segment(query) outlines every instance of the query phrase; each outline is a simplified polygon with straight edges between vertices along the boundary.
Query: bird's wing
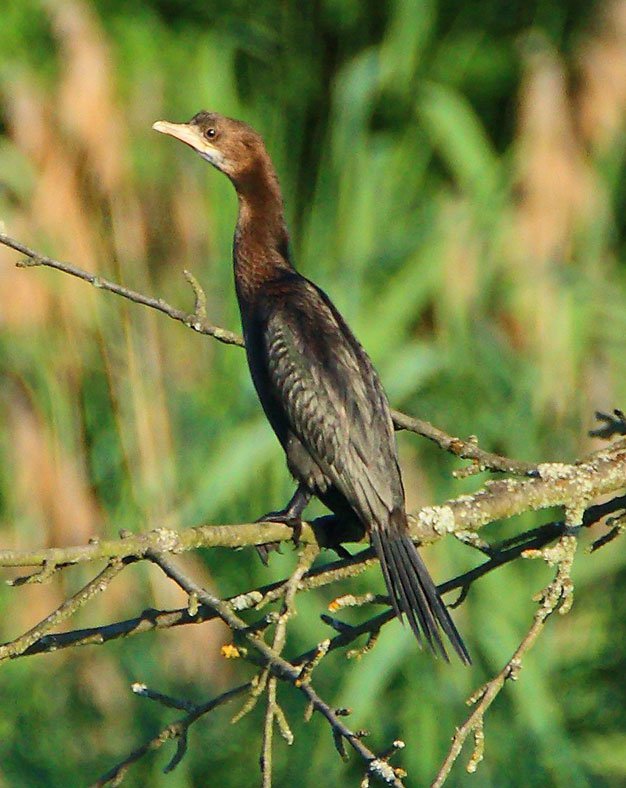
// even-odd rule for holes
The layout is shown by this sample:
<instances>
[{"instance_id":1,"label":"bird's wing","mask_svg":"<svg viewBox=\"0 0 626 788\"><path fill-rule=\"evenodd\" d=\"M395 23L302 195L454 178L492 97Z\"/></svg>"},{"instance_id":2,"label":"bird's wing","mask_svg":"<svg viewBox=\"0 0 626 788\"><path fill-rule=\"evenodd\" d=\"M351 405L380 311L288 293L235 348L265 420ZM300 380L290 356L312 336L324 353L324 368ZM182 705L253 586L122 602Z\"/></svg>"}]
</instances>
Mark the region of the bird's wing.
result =
<instances>
[{"instance_id":1,"label":"bird's wing","mask_svg":"<svg viewBox=\"0 0 626 788\"><path fill-rule=\"evenodd\" d=\"M368 524L387 522L391 511L403 506L403 490L397 461L393 428L387 400L377 375L368 357L326 295L310 281L298 276L276 285L267 314L264 346L269 382L285 410L290 427L312 458Z\"/></svg>"},{"instance_id":2,"label":"bird's wing","mask_svg":"<svg viewBox=\"0 0 626 788\"><path fill-rule=\"evenodd\" d=\"M315 285L296 275L275 284L269 293L262 335L267 384L293 432L310 456L343 495L371 533L372 543L378 555L394 609L400 620L405 614L419 642L424 639L435 652L448 659L440 633L445 632L464 663L471 661L462 640L408 533L401 478L397 460L393 427L387 399L371 362L329 299Z\"/></svg>"}]
</instances>

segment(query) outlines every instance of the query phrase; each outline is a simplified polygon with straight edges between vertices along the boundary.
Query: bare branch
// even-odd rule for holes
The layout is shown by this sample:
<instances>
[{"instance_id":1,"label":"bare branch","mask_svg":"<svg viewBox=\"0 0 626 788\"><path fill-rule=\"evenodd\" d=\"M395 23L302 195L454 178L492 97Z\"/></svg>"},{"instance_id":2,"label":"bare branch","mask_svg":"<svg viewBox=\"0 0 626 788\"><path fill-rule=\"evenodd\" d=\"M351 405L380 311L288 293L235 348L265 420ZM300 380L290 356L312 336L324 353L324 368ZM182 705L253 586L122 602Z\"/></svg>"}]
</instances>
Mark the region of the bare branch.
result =
<instances>
[{"instance_id":1,"label":"bare branch","mask_svg":"<svg viewBox=\"0 0 626 788\"><path fill-rule=\"evenodd\" d=\"M280 731L288 744L292 744L294 739L284 714L277 700L277 677L273 675L267 679L267 704L264 722L260 761L263 788L271 788L272 780L272 745L274 720L278 723ZM302 551L295 569L289 579L285 584L285 593L282 609L276 623L272 648L276 654L281 654L285 644L288 620L295 614L295 598L301 580L312 564L319 552L317 545L306 545Z\"/></svg>"},{"instance_id":2,"label":"bare branch","mask_svg":"<svg viewBox=\"0 0 626 788\"><path fill-rule=\"evenodd\" d=\"M183 699L179 699L148 688L144 683L136 682L131 685L132 692L140 696L157 702L169 708L173 708L184 711L191 712L195 710L197 704L191 702Z\"/></svg>"},{"instance_id":3,"label":"bare branch","mask_svg":"<svg viewBox=\"0 0 626 788\"><path fill-rule=\"evenodd\" d=\"M122 561L114 560L92 580L79 591L66 600L52 613L24 634L12 641L0 646L0 661L14 658L22 654L54 627L71 617L76 611L94 597L105 590L113 578L126 566Z\"/></svg>"},{"instance_id":4,"label":"bare branch","mask_svg":"<svg viewBox=\"0 0 626 788\"><path fill-rule=\"evenodd\" d=\"M609 522L612 526L610 531L605 534L594 541L590 547L588 552L594 552L608 544L626 531L626 517L623 513L620 517L610 518Z\"/></svg>"},{"instance_id":5,"label":"bare branch","mask_svg":"<svg viewBox=\"0 0 626 788\"><path fill-rule=\"evenodd\" d=\"M271 788L272 782L272 756L273 730L275 711L277 704L276 698L277 694L277 680L275 676L271 676L268 681L267 690L267 708L264 717L264 721L262 739L262 749L259 761L262 777L262 788Z\"/></svg>"},{"instance_id":6,"label":"bare branch","mask_svg":"<svg viewBox=\"0 0 626 788\"><path fill-rule=\"evenodd\" d=\"M198 705L184 717L161 730L158 734L138 748L133 751L122 761L117 764L94 783L92 788L101 788L109 783L119 785L131 765L139 760L149 752L159 749L163 744L170 740L174 740L186 735L189 726L199 718L247 691L250 686L250 682L246 682L203 704Z\"/></svg>"},{"instance_id":7,"label":"bare branch","mask_svg":"<svg viewBox=\"0 0 626 788\"><path fill-rule=\"evenodd\" d=\"M88 628L57 634L46 634L24 651L23 655L37 654L75 646L90 645L99 645L115 639L158 629L166 629L177 626L202 623L215 619L217 615L213 609L204 605L199 605L193 614L188 607L174 610L145 610L137 617L103 626ZM298 592L322 587L330 583L340 581L360 573L374 562L372 551L367 549L348 560L343 559L311 570L298 582ZM289 578L232 597L226 601L238 612L253 609L260 609L269 603L280 600L286 592L289 582Z\"/></svg>"},{"instance_id":8,"label":"bare branch","mask_svg":"<svg viewBox=\"0 0 626 788\"><path fill-rule=\"evenodd\" d=\"M530 628L513 655L498 674L473 694L467 701L468 705L476 706L465 722L457 728L449 751L430 788L442 788L468 737L474 734L475 746L467 766L467 772L474 773L483 757L484 749L484 715L499 693L508 679L516 680L522 667L522 659L534 645L542 631L549 616L558 608L561 613L567 613L571 607L572 587L570 572L576 545L576 538L565 534L551 552L542 556L551 563L556 559L557 569L554 580L543 591L539 596L539 605Z\"/></svg>"},{"instance_id":9,"label":"bare branch","mask_svg":"<svg viewBox=\"0 0 626 788\"><path fill-rule=\"evenodd\" d=\"M301 671L274 651L264 640L253 632L242 619L233 612L230 606L198 585L184 573L167 557L151 552L147 557L160 567L165 574L189 594L194 593L200 602L215 609L217 614L229 627L233 632L242 635L264 660L272 675L297 687L306 697L316 711L326 718L335 734L343 737L367 764L368 771L379 776L395 788L399 788L403 785L390 767L363 744L359 737L347 727L333 710L315 691L309 682L299 683Z\"/></svg>"},{"instance_id":10,"label":"bare branch","mask_svg":"<svg viewBox=\"0 0 626 788\"><path fill-rule=\"evenodd\" d=\"M439 540L448 533L476 530L493 521L508 518L526 511L568 505L579 498L583 490L588 499L619 491L626 487L626 441L622 440L593 455L584 462L572 465L548 463L537 466L538 477L529 479L489 481L477 493L453 499L442 505L425 507L408 517L412 537L420 544L429 544ZM0 566L41 566L46 563L58 565L105 559L143 558L150 551L175 554L203 547L240 547L272 542L291 541L293 533L289 526L271 522L234 525L197 526L180 531L162 528L117 540L105 540L83 546L42 549L32 551L0 550ZM342 524L337 518L327 517L303 526L301 541L326 546L343 538ZM348 530L345 534L347 541L354 537Z\"/></svg>"},{"instance_id":11,"label":"bare branch","mask_svg":"<svg viewBox=\"0 0 626 788\"><path fill-rule=\"evenodd\" d=\"M102 644L111 640L157 629L165 629L182 625L203 623L216 618L215 610L200 604L193 614L187 607L175 610L145 610L137 617L103 626L83 629L57 634L45 634L22 652L23 656L47 652L75 646ZM497 568L518 558L527 550L541 548L562 535L566 531L565 521L546 524L489 547L489 560L462 575L437 586L442 594L461 588L461 597L451 606L456 607L463 601L473 582ZM343 559L310 570L298 581L298 592L315 589L356 576L375 561L371 549L366 549L347 560ZM259 608L283 597L289 584L288 578L283 580L239 594L226 600L236 612ZM393 618L393 614L383 613L357 627L336 621L344 637L325 642L327 651L347 645L363 634L373 635L380 627ZM612 514L626 509L626 496L619 496L600 504L591 506L584 512L582 524L587 527ZM368 594L356 598L349 594L337 598L330 607L333 611L351 604L372 603L388 603L387 597ZM617 533L615 528L599 539L592 546L592 551L613 539ZM311 659L319 646L296 660L296 665ZM322 616L328 623L335 626L329 616ZM606 524L612 525L613 519Z\"/></svg>"},{"instance_id":12,"label":"bare branch","mask_svg":"<svg viewBox=\"0 0 626 788\"><path fill-rule=\"evenodd\" d=\"M529 476L536 475L536 465L511 459L480 449L476 439L463 440L457 437L451 436L426 421L408 416L396 410L392 410L392 415L396 429L410 431L422 436L434 442L441 448L463 459L468 459L473 461L472 473L476 473L486 470L509 473L514 475Z\"/></svg>"},{"instance_id":13,"label":"bare branch","mask_svg":"<svg viewBox=\"0 0 626 788\"><path fill-rule=\"evenodd\" d=\"M55 269L85 281L99 289L113 293L133 302L154 309L183 324L199 333L211 336L221 342L226 344L243 346L243 339L235 333L208 323L202 311L202 301L198 297L197 283L193 279L192 286L196 295L196 311L190 314L172 306L163 300L147 296L102 277L97 276L74 265L56 260L45 255L40 254L18 241L5 234L0 233L0 243L17 251L26 256L26 260L18 263L18 267L30 267L43 266Z\"/></svg>"}]
</instances>

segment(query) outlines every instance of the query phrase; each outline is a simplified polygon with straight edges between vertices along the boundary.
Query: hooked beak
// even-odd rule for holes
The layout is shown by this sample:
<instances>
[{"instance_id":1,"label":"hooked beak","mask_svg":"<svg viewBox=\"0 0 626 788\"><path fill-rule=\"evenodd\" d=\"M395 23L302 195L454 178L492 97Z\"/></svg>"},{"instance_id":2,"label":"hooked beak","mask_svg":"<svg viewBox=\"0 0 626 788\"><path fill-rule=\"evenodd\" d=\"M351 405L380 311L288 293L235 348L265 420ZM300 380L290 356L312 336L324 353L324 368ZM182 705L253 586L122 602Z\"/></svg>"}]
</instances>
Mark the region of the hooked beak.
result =
<instances>
[{"instance_id":1,"label":"hooked beak","mask_svg":"<svg viewBox=\"0 0 626 788\"><path fill-rule=\"evenodd\" d=\"M223 157L220 151L205 138L197 127L194 125L184 123L180 124L173 123L166 121L158 121L153 124L152 128L157 131L173 137L188 145L196 151L204 158L215 166L221 169L223 162Z\"/></svg>"}]
</instances>

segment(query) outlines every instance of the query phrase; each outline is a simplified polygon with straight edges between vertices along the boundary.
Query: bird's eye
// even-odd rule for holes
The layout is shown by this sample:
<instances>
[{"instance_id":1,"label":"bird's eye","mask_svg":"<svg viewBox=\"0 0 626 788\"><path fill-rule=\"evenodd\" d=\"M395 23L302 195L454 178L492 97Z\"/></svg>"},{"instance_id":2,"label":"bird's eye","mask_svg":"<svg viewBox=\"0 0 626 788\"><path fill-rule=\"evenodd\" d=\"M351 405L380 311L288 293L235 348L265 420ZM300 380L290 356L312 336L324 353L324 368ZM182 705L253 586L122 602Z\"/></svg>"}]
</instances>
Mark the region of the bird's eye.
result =
<instances>
[{"instance_id":1,"label":"bird's eye","mask_svg":"<svg viewBox=\"0 0 626 788\"><path fill-rule=\"evenodd\" d=\"M205 131L205 135L208 139L212 139L216 136L216 132L215 128L209 128Z\"/></svg>"}]
</instances>

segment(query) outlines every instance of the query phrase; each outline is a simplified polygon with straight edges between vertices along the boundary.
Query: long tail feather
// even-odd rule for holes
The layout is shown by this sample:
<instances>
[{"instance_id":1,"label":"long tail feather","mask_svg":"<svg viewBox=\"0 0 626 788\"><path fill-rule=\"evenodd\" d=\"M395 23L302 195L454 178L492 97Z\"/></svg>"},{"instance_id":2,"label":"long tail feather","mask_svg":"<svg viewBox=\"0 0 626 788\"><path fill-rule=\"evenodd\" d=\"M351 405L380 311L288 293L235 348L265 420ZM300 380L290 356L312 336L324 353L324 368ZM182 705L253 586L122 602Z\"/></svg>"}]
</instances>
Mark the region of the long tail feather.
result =
<instances>
[{"instance_id":1,"label":"long tail feather","mask_svg":"<svg viewBox=\"0 0 626 788\"><path fill-rule=\"evenodd\" d=\"M380 561L386 585L397 617L402 621L405 615L420 645L425 640L431 650L449 661L440 633L444 633L463 663L471 665L471 659L460 635L428 572L416 548L407 533L395 528L386 529L382 531L375 527L371 530L371 540Z\"/></svg>"}]
</instances>

